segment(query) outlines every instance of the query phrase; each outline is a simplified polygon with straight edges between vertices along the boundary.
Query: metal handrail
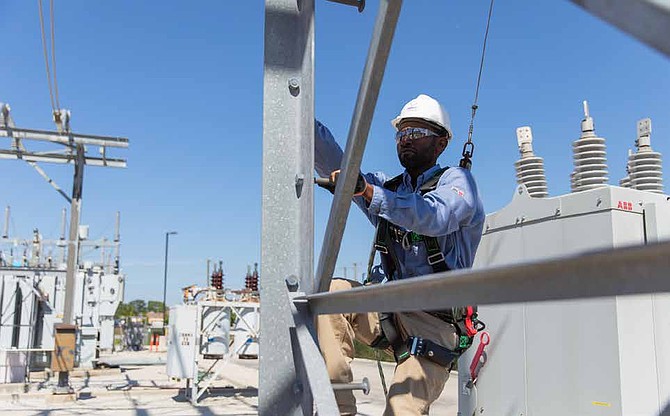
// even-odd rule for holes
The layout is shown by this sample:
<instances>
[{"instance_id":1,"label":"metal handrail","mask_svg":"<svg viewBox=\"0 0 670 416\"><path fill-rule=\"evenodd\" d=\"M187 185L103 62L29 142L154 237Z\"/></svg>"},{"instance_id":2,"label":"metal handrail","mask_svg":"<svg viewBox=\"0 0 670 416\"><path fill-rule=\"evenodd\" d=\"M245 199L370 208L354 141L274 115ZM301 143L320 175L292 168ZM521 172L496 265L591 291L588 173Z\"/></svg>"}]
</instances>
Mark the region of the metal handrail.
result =
<instances>
[{"instance_id":1,"label":"metal handrail","mask_svg":"<svg viewBox=\"0 0 670 416\"><path fill-rule=\"evenodd\" d=\"M670 268L670 241L648 245L609 250L542 261L480 269L465 269L435 274L404 280L334 292L314 294L300 298L308 301L313 313L319 314L376 312L380 311L391 312L427 310L437 310L455 306L547 301L666 292L670 292L670 280L667 275Z\"/></svg>"}]
</instances>

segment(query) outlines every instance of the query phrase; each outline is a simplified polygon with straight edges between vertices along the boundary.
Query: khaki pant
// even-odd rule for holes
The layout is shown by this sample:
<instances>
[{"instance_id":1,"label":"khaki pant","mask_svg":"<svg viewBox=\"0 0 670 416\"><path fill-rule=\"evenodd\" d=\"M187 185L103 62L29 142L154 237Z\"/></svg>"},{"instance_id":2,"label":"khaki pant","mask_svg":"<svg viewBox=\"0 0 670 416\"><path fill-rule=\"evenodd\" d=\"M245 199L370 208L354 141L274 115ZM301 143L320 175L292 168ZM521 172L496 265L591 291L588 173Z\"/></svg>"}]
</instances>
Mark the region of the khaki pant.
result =
<instances>
[{"instance_id":1,"label":"khaki pant","mask_svg":"<svg viewBox=\"0 0 670 416\"><path fill-rule=\"evenodd\" d=\"M348 314L322 315L317 318L317 329L320 346L332 383L348 383L354 381L350 365L354 355L354 338L368 345L374 341L381 332L377 313L352 313ZM384 416L397 415L427 415L431 404L438 399L449 376L449 369L422 358L411 356L396 367L386 400ZM456 347L458 340L454 327L433 316L423 312L409 312L396 315L403 336L418 336L431 340L451 349ZM338 391L335 396L341 413L354 415L357 411L355 397L351 391ZM341 279L333 279L330 287L331 291L343 290L362 285L358 282Z\"/></svg>"}]
</instances>

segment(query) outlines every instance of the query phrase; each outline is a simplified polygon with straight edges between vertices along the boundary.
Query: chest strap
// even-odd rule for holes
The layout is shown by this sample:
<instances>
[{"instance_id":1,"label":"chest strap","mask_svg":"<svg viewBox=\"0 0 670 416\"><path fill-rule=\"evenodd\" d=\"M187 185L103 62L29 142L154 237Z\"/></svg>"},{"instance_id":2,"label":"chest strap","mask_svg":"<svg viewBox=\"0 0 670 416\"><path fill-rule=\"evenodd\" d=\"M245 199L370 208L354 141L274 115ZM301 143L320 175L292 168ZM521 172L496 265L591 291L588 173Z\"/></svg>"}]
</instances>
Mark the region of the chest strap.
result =
<instances>
[{"instance_id":1,"label":"chest strap","mask_svg":"<svg viewBox=\"0 0 670 416\"><path fill-rule=\"evenodd\" d=\"M432 268L434 273L444 272L449 270L437 238L435 237L422 235L409 231L404 230L383 218L378 217L376 232L375 237L374 250L379 251L382 261L382 267L388 280L402 278L398 260L392 245L394 241L402 244L406 239L410 242L423 241L426 248L427 262ZM423 195L436 189L437 185L443 173L450 169L447 167L438 170L434 175L423 183L418 192ZM383 188L396 192L403 180L403 175L401 174L385 182ZM368 269L368 274L373 266L370 262ZM371 257L373 261L373 254Z\"/></svg>"},{"instance_id":2,"label":"chest strap","mask_svg":"<svg viewBox=\"0 0 670 416\"><path fill-rule=\"evenodd\" d=\"M379 216L375 238L374 249L380 252L382 263L382 267L388 279L402 278L394 274L400 273L399 261L393 248L392 242L396 242L402 244L405 239L411 242L423 241L426 249L427 263L433 268L433 274L450 270L446 263L445 258L437 238L432 236L421 235L408 231L403 230Z\"/></svg>"}]
</instances>

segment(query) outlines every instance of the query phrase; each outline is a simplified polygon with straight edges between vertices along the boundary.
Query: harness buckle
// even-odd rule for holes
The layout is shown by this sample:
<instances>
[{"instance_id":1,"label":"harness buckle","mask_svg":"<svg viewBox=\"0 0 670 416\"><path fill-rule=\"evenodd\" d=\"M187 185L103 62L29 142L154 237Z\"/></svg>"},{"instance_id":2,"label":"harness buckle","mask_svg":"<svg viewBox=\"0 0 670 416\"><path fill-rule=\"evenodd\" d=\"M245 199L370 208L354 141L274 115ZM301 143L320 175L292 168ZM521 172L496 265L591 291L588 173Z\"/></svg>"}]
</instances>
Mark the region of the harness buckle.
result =
<instances>
[{"instance_id":1,"label":"harness buckle","mask_svg":"<svg viewBox=\"0 0 670 416\"><path fill-rule=\"evenodd\" d=\"M383 254L388 254L388 250L386 246L381 245L377 244L374 245L374 246L376 250Z\"/></svg>"},{"instance_id":2,"label":"harness buckle","mask_svg":"<svg viewBox=\"0 0 670 416\"><path fill-rule=\"evenodd\" d=\"M425 344L425 342L423 338L416 336L411 336L413 337L409 337L408 342L410 345L410 354L416 356L423 356Z\"/></svg>"},{"instance_id":3,"label":"harness buckle","mask_svg":"<svg viewBox=\"0 0 670 416\"><path fill-rule=\"evenodd\" d=\"M394 241L398 243L402 243L403 238L404 240L405 232L394 226L389 226L389 231L391 231L391 236L394 240Z\"/></svg>"},{"instance_id":4,"label":"harness buckle","mask_svg":"<svg viewBox=\"0 0 670 416\"><path fill-rule=\"evenodd\" d=\"M434 254L427 257L427 260L428 264L432 266L438 263L446 261L445 260L444 253L440 252Z\"/></svg>"}]
</instances>

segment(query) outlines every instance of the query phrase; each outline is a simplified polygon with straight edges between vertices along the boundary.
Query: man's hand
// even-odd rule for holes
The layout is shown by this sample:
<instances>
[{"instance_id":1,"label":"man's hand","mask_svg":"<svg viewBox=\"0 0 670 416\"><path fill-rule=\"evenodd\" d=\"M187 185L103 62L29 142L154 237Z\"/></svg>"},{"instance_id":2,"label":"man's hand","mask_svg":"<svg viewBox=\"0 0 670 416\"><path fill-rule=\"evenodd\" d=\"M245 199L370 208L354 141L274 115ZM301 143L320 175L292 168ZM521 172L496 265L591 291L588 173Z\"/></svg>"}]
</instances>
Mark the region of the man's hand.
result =
<instances>
[{"instance_id":1,"label":"man's hand","mask_svg":"<svg viewBox=\"0 0 670 416\"><path fill-rule=\"evenodd\" d=\"M356 185L354 192L354 196L363 196L368 202L372 199L373 189L372 185L368 184L363 175L359 173ZM317 178L315 182L321 187L325 188L332 193L334 193L339 175L341 171L339 170L334 170L330 175L327 181L322 178ZM369 198L365 195L369 194Z\"/></svg>"}]
</instances>

